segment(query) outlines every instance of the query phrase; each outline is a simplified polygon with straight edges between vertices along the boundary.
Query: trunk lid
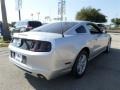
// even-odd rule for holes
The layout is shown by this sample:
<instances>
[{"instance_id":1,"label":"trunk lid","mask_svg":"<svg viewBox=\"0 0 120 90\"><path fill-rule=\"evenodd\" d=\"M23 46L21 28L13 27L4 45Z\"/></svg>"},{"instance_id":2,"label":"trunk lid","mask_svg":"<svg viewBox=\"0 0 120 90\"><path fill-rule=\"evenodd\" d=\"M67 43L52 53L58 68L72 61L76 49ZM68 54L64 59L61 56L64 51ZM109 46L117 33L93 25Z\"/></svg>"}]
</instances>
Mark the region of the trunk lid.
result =
<instances>
[{"instance_id":1,"label":"trunk lid","mask_svg":"<svg viewBox=\"0 0 120 90\"><path fill-rule=\"evenodd\" d=\"M12 36L16 38L21 38L35 40L47 40L47 41L59 38L62 38L62 35L61 34L53 33L39 32L25 32L21 33L16 33Z\"/></svg>"}]
</instances>

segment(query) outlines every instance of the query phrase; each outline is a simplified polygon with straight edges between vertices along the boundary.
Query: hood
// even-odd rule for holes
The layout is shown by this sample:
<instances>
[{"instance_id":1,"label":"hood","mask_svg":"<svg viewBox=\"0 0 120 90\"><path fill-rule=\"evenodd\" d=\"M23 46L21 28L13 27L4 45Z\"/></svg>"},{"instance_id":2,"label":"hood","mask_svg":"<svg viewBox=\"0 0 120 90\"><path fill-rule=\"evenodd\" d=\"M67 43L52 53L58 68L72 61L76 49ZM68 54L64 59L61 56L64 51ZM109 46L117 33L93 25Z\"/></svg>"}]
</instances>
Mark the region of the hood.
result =
<instances>
[{"instance_id":1,"label":"hood","mask_svg":"<svg viewBox=\"0 0 120 90\"><path fill-rule=\"evenodd\" d=\"M13 36L13 37L20 38L30 39L35 40L51 40L55 39L62 38L62 35L60 34L54 33L40 32L25 32L21 33L15 33Z\"/></svg>"}]
</instances>

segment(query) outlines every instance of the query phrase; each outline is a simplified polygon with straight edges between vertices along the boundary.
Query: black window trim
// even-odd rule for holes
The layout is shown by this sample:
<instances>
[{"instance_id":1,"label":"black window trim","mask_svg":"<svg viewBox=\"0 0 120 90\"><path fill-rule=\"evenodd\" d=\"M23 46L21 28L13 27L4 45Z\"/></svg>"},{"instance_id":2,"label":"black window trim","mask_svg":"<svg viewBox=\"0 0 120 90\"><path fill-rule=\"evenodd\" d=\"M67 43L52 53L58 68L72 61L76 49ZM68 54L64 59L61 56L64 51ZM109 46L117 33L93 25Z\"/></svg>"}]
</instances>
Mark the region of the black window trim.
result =
<instances>
[{"instance_id":1,"label":"black window trim","mask_svg":"<svg viewBox=\"0 0 120 90\"><path fill-rule=\"evenodd\" d=\"M87 25L91 25L95 27L99 32L100 33L94 33L97 34L102 34L103 33L99 28L98 26L93 23L87 23Z\"/></svg>"},{"instance_id":2,"label":"black window trim","mask_svg":"<svg viewBox=\"0 0 120 90\"><path fill-rule=\"evenodd\" d=\"M79 33L77 34L82 33L87 33L87 31L84 25L81 25L79 26L75 29L76 33ZM86 32L78 32L77 29L81 27L84 27L85 31Z\"/></svg>"}]
</instances>

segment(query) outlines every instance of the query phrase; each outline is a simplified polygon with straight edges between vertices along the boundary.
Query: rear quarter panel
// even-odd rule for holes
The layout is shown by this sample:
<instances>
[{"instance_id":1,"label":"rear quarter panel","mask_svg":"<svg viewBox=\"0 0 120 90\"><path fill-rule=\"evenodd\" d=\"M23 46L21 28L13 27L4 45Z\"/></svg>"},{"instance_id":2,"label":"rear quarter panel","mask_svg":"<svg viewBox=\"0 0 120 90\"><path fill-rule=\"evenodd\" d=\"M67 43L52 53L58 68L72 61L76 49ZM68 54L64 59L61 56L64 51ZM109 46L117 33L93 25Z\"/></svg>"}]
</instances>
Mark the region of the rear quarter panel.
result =
<instances>
[{"instance_id":1,"label":"rear quarter panel","mask_svg":"<svg viewBox=\"0 0 120 90\"><path fill-rule=\"evenodd\" d=\"M93 47L92 46L94 45L91 45L90 40L91 39L88 34L82 34L80 35L68 35L63 38L56 39L55 42L55 60L54 58L55 62L55 66L60 69L65 68L70 68L73 64L77 56L81 50L82 49L85 47L91 48L90 49L91 51ZM68 62L72 62L71 63L66 65L67 64L64 64Z\"/></svg>"}]
</instances>

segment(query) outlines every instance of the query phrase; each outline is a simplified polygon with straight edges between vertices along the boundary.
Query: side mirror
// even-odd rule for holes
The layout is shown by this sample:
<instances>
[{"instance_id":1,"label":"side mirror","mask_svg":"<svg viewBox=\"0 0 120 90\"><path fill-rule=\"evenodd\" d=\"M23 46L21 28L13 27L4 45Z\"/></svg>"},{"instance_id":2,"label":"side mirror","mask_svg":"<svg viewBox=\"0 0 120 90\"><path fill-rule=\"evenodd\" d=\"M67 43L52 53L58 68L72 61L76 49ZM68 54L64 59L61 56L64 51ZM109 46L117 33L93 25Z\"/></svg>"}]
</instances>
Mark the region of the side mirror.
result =
<instances>
[{"instance_id":1,"label":"side mirror","mask_svg":"<svg viewBox=\"0 0 120 90\"><path fill-rule=\"evenodd\" d=\"M103 33L107 33L107 30L102 30Z\"/></svg>"}]
</instances>

